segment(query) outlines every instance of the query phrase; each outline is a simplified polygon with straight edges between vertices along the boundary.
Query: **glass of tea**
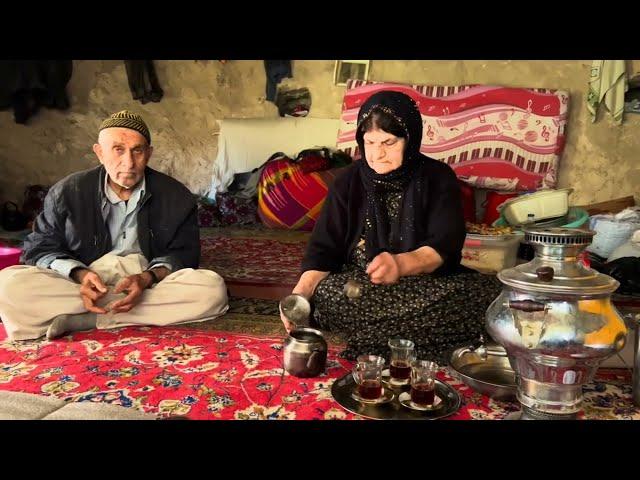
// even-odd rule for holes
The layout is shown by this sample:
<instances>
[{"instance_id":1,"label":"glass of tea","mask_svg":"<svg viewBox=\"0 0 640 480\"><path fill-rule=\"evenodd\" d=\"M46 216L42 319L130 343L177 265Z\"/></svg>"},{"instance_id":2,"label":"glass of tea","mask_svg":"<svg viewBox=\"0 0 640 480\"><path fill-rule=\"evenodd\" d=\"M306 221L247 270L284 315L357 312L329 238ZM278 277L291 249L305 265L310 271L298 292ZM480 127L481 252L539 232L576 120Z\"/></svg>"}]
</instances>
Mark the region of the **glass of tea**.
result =
<instances>
[{"instance_id":1,"label":"glass of tea","mask_svg":"<svg viewBox=\"0 0 640 480\"><path fill-rule=\"evenodd\" d=\"M360 397L365 400L376 400L381 397L383 392L382 383L382 372L386 360L382 357L374 355L361 355L358 356L352 372L354 378L357 385L357 392Z\"/></svg>"},{"instance_id":2,"label":"glass of tea","mask_svg":"<svg viewBox=\"0 0 640 480\"><path fill-rule=\"evenodd\" d=\"M426 360L416 360L412 362L411 379L411 385L410 396L413 403L421 407L432 407L435 400L435 379L438 366L435 362Z\"/></svg>"},{"instance_id":3,"label":"glass of tea","mask_svg":"<svg viewBox=\"0 0 640 480\"><path fill-rule=\"evenodd\" d=\"M405 384L409 383L412 369L412 362L416 359L414 342L404 339L390 339L388 345L391 351L389 372L390 371L391 382L395 384Z\"/></svg>"}]
</instances>

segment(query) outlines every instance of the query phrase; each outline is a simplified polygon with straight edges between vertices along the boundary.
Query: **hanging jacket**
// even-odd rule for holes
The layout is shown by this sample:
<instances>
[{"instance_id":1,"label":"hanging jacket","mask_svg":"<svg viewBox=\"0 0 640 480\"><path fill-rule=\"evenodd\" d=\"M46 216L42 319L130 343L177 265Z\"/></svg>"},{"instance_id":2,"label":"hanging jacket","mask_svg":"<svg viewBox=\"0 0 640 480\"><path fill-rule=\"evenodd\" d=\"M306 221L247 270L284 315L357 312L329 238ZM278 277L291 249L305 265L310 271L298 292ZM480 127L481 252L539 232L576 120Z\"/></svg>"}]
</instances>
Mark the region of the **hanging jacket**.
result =
<instances>
[{"instance_id":1,"label":"hanging jacket","mask_svg":"<svg viewBox=\"0 0 640 480\"><path fill-rule=\"evenodd\" d=\"M24 124L43 107L66 110L70 105L66 90L66 86L72 75L73 65L71 60L42 61L30 60L26 61L20 60L0 61L0 109L13 108L15 123Z\"/></svg>"}]
</instances>

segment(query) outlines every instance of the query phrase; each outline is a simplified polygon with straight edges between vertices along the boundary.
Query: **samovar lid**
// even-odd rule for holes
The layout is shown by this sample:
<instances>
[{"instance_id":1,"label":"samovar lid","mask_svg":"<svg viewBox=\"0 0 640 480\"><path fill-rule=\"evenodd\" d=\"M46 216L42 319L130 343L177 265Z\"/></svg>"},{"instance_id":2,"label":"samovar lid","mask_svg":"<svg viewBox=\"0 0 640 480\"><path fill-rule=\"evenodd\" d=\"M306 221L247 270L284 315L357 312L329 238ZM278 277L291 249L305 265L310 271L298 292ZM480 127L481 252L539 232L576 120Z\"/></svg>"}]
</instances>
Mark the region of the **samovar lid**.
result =
<instances>
[{"instance_id":1,"label":"samovar lid","mask_svg":"<svg viewBox=\"0 0 640 480\"><path fill-rule=\"evenodd\" d=\"M521 290L557 294L582 295L590 295L611 294L618 288L619 284L615 279L584 266L578 257L579 253L590 244L595 232L586 230L555 227L548 228L529 228L524 230L525 235L524 242L532 245L536 251L534 259L527 263L501 271L498 275L499 280L507 285Z\"/></svg>"}]
</instances>

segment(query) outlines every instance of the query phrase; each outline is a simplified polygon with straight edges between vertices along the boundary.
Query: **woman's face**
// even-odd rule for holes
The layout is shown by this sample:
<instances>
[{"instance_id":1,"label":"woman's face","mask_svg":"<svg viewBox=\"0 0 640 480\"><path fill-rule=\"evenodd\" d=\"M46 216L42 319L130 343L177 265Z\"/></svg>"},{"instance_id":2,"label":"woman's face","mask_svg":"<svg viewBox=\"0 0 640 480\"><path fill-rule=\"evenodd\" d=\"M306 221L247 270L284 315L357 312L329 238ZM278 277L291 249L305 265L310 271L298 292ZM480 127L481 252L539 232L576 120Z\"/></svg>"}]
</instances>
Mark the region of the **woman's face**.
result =
<instances>
[{"instance_id":1,"label":"woman's face","mask_svg":"<svg viewBox=\"0 0 640 480\"><path fill-rule=\"evenodd\" d=\"M368 164L377 174L385 174L397 169L402 165L404 151L406 144L405 139L386 132L377 128L374 128L363 135L365 153L365 157Z\"/></svg>"}]
</instances>

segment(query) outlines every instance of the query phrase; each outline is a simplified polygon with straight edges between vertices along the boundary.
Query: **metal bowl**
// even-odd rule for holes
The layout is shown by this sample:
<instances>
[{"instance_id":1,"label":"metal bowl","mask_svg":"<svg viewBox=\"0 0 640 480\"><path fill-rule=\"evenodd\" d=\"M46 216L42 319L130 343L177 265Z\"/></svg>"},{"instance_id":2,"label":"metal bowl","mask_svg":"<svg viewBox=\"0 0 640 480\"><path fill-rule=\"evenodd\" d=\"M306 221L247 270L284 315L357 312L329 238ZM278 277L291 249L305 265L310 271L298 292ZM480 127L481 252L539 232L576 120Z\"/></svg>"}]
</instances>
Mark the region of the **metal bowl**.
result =
<instances>
[{"instance_id":1,"label":"metal bowl","mask_svg":"<svg viewBox=\"0 0 640 480\"><path fill-rule=\"evenodd\" d=\"M487 347L485 351L475 350L471 346L466 346L455 349L451 354L449 367L462 382L475 390L496 400L503 401L515 401L517 388L516 375L510 364L504 347L497 346Z\"/></svg>"}]
</instances>

